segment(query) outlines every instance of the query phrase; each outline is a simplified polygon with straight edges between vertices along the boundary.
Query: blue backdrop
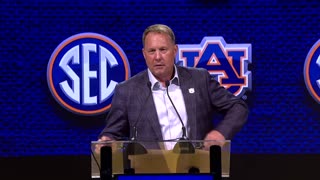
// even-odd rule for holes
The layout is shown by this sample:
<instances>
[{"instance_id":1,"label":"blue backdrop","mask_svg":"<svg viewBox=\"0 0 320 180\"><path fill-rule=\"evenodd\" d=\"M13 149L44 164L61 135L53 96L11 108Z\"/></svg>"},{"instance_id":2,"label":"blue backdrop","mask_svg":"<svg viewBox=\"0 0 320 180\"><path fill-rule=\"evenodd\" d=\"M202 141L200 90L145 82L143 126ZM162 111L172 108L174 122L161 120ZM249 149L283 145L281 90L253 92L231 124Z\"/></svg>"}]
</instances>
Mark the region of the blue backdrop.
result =
<instances>
[{"instance_id":1,"label":"blue backdrop","mask_svg":"<svg viewBox=\"0 0 320 180\"><path fill-rule=\"evenodd\" d=\"M247 101L250 107L249 121L238 135L232 141L232 153L303 154L320 153L320 104L313 100L304 83L303 70L305 59L311 47L320 37L320 1L289 1L211 0L152 1L148 0L63 0L31 1L3 0L0 7L1 17L1 34L0 65L1 69L0 94L1 117L0 126L0 156L69 155L90 154L90 142L97 139L98 133L102 130L106 114L90 117L85 117L73 114L64 109L54 100L47 86L46 73L48 61L55 48L65 39L75 34L86 32L94 32L107 36L119 44L128 57L132 76L146 67L141 51L142 46L141 39L143 30L148 26L155 23L163 23L169 25L175 31L178 44L199 44L204 36L222 36L228 44L252 43L252 63L250 67L252 74L252 90L248 95Z\"/></svg>"}]
</instances>

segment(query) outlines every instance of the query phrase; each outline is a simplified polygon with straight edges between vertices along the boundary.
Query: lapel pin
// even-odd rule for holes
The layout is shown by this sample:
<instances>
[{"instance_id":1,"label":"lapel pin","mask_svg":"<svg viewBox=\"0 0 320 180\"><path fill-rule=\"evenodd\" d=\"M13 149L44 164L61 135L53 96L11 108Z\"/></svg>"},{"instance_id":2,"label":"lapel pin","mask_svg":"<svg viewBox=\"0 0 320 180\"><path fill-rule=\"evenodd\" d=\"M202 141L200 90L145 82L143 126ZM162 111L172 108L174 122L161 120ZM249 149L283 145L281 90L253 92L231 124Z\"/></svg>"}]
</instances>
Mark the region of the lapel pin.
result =
<instances>
[{"instance_id":1,"label":"lapel pin","mask_svg":"<svg viewBox=\"0 0 320 180\"><path fill-rule=\"evenodd\" d=\"M195 92L194 88L189 88L189 93L193 94Z\"/></svg>"}]
</instances>

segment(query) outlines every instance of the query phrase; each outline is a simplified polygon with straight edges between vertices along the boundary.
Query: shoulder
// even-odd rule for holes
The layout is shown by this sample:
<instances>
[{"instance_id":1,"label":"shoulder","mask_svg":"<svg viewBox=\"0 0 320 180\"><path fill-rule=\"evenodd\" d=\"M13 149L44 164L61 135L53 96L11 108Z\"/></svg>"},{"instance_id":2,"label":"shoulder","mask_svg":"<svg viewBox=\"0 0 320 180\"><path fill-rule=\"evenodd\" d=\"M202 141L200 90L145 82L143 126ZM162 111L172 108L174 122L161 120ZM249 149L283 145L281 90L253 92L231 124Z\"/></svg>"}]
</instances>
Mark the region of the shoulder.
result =
<instances>
[{"instance_id":1,"label":"shoulder","mask_svg":"<svg viewBox=\"0 0 320 180\"><path fill-rule=\"evenodd\" d=\"M201 68L191 67L187 67L177 66L178 72L180 76L184 76L185 77L189 76L194 77L205 76L209 74L207 70L208 69Z\"/></svg>"},{"instance_id":2,"label":"shoulder","mask_svg":"<svg viewBox=\"0 0 320 180\"><path fill-rule=\"evenodd\" d=\"M184 71L192 73L203 73L207 72L207 70L203 68L190 67L178 66L177 65L178 71Z\"/></svg>"},{"instance_id":3,"label":"shoulder","mask_svg":"<svg viewBox=\"0 0 320 180\"><path fill-rule=\"evenodd\" d=\"M148 81L148 77L147 70L144 70L135 75L129 78L129 79L119 83L118 86L123 87L121 86L128 87L139 87L141 85L147 84L149 80Z\"/></svg>"}]
</instances>

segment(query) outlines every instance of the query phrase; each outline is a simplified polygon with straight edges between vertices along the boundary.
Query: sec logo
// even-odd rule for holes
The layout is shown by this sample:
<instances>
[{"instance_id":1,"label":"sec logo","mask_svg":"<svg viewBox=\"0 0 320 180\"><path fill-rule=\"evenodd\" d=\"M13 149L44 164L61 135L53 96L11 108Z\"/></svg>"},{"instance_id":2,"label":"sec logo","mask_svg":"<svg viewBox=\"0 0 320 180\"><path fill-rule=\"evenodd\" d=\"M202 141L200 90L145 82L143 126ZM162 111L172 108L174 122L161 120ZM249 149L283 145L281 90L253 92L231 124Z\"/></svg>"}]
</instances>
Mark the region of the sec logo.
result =
<instances>
[{"instance_id":1,"label":"sec logo","mask_svg":"<svg viewBox=\"0 0 320 180\"><path fill-rule=\"evenodd\" d=\"M108 37L95 33L82 33L69 37L56 47L50 58L47 68L47 80L50 91L59 104L71 112L83 115L96 115L107 111L111 106L111 102L115 86L120 82L127 80L130 76L130 66L127 58L124 52L118 44Z\"/></svg>"},{"instance_id":2,"label":"sec logo","mask_svg":"<svg viewBox=\"0 0 320 180\"><path fill-rule=\"evenodd\" d=\"M316 101L320 104L320 47L320 40L318 40L313 46L310 50L306 58L304 66L304 78L306 86L310 94L314 99Z\"/></svg>"}]
</instances>

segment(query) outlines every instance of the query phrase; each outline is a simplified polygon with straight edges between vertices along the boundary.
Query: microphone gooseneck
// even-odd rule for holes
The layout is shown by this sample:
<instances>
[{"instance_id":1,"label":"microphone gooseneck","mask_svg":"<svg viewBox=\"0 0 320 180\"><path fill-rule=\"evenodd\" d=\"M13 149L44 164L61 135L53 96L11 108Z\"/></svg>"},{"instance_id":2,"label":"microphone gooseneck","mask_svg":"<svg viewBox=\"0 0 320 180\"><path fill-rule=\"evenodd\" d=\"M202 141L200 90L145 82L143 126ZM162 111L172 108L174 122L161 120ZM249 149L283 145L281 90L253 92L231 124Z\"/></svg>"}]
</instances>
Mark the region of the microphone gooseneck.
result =
<instances>
[{"instance_id":1,"label":"microphone gooseneck","mask_svg":"<svg viewBox=\"0 0 320 180\"><path fill-rule=\"evenodd\" d=\"M168 88L170 84L170 82L169 81L165 81L167 95L176 113L177 114L182 126L182 138L181 136L180 140L188 140L188 138L186 134L186 128L179 113L178 112L172 100L171 99L170 94L169 96Z\"/></svg>"},{"instance_id":2,"label":"microphone gooseneck","mask_svg":"<svg viewBox=\"0 0 320 180\"><path fill-rule=\"evenodd\" d=\"M186 135L186 129L181 117L180 116L175 106L172 101L170 95L169 97L168 88L170 84L169 81L167 81L165 82L166 86L167 95L178 116L180 121L182 125L182 134L183 132L181 139L180 137L180 141L176 143L173 149L174 154L175 153L182 154L190 154L195 153L195 149L191 142L185 140L189 140Z\"/></svg>"},{"instance_id":3,"label":"microphone gooseneck","mask_svg":"<svg viewBox=\"0 0 320 180\"><path fill-rule=\"evenodd\" d=\"M133 155L146 154L147 152L146 148L139 142L137 140L137 124L138 124L140 120L148 100L151 94L151 82L150 84L149 80L147 84L149 93L144 103L141 108L137 119L133 125L132 128L130 138L131 142L127 143L124 144L124 148L123 155L124 172L132 173L134 170L135 169L131 168L131 163L128 157L128 155Z\"/></svg>"},{"instance_id":4,"label":"microphone gooseneck","mask_svg":"<svg viewBox=\"0 0 320 180\"><path fill-rule=\"evenodd\" d=\"M132 127L133 128L130 138L130 140L135 141L137 138L137 132L138 134L137 126L140 120L144 110L147 103L146 103L150 97L152 93L151 92L151 83L149 80L147 84L149 92L149 93L144 103L142 108L141 108L137 119Z\"/></svg>"}]
</instances>

